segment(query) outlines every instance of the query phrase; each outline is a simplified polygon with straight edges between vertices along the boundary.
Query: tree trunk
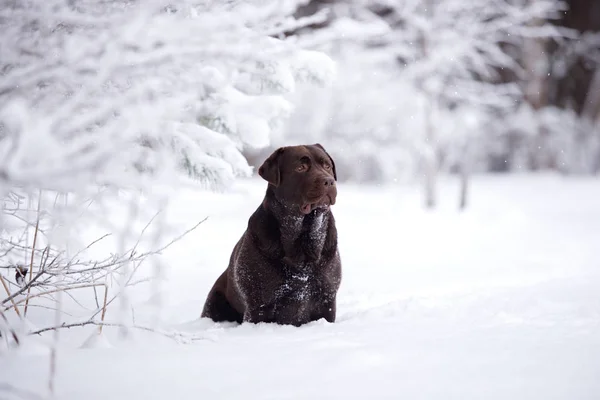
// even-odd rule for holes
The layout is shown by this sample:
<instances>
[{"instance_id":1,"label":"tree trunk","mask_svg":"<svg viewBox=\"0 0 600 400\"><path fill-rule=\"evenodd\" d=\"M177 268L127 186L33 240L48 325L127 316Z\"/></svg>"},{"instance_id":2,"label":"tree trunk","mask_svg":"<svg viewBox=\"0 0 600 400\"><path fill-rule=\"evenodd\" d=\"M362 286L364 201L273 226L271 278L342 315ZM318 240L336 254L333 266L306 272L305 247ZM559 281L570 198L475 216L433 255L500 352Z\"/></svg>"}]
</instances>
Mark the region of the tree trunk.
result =
<instances>
[{"instance_id":1,"label":"tree trunk","mask_svg":"<svg viewBox=\"0 0 600 400\"><path fill-rule=\"evenodd\" d=\"M460 183L459 206L459 210L462 211L466 209L468 196L469 182L469 175L468 168L466 163L462 163L460 173Z\"/></svg>"},{"instance_id":2,"label":"tree trunk","mask_svg":"<svg viewBox=\"0 0 600 400\"><path fill-rule=\"evenodd\" d=\"M425 84L423 86L425 97L424 115L425 145L424 155L425 191L425 208L432 209L436 207L437 200L436 195L437 152L437 145L435 141L435 136L433 120L434 116L435 94L429 92ZM421 46L424 60L429 57L429 40L427 31L422 31ZM431 19L433 15L433 5L430 0L425 0L424 3L426 18Z\"/></svg>"},{"instance_id":3,"label":"tree trunk","mask_svg":"<svg viewBox=\"0 0 600 400\"><path fill-rule=\"evenodd\" d=\"M425 181L425 204L426 208L431 209L435 208L437 203L436 192L437 158L432 119L433 118L432 99L427 99L424 111L425 137L424 165Z\"/></svg>"},{"instance_id":4,"label":"tree trunk","mask_svg":"<svg viewBox=\"0 0 600 400\"><path fill-rule=\"evenodd\" d=\"M589 88L585 101L582 112L582 116L589 119L592 123L600 121L600 66L596 68L596 69Z\"/></svg>"},{"instance_id":5,"label":"tree trunk","mask_svg":"<svg viewBox=\"0 0 600 400\"><path fill-rule=\"evenodd\" d=\"M426 208L431 209L435 208L437 203L436 192L435 188L436 184L436 172L435 163L433 155L427 155L425 162L426 163L425 170L425 204ZM433 149L430 149L432 153L433 153Z\"/></svg>"},{"instance_id":6,"label":"tree trunk","mask_svg":"<svg viewBox=\"0 0 600 400\"><path fill-rule=\"evenodd\" d=\"M549 63L546 47L548 42L547 38L538 38L534 37L525 39L522 50L524 69L527 73L524 84L524 92L526 101L537 111L547 106L548 81ZM548 132L543 128L538 130L532 144L529 156L531 168L535 170L539 169L550 168L556 169L558 163L555 155L548 151ZM534 26L541 26L545 21L538 19L534 19L530 24ZM532 3L536 0L528 0Z\"/></svg>"}]
</instances>

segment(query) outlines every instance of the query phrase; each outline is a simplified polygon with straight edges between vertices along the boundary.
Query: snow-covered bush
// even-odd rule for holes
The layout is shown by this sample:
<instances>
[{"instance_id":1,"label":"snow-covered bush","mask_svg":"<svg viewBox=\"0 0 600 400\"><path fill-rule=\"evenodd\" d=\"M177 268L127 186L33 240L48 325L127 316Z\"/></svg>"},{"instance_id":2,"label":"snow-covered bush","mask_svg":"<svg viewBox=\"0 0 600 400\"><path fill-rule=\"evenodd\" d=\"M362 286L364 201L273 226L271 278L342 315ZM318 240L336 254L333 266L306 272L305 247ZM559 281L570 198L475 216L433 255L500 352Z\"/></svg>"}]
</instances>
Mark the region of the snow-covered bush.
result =
<instances>
[{"instance_id":1,"label":"snow-covered bush","mask_svg":"<svg viewBox=\"0 0 600 400\"><path fill-rule=\"evenodd\" d=\"M59 323L65 318L51 298L54 294L90 287L90 297L121 300L121 325L128 324L127 288L137 282L160 277L162 265L157 255L173 233L159 213L167 205L170 192L189 175L206 187L217 189L252 171L242 155L242 149L268 146L270 132L280 125L292 106L282 95L295 91L297 82L325 83L331 79L334 70L332 61L323 54L305 50L281 34L321 19L321 15L299 20L290 16L298 6L297 1L184 1L173 4L164 1L30 0L4 2L0 10L0 221L0 276L5 287L0 289L1 331L6 332L5 316L25 316L16 312L26 303L45 302L58 309ZM83 235L91 224L111 233L108 246L113 254L109 259L97 259L94 250L100 238ZM82 317L84 322L96 323L107 307L95 300L95 309ZM154 266L139 277L141 264ZM108 290L103 296L95 291L100 287ZM28 271L25 277L17 274L22 268Z\"/></svg>"}]
</instances>

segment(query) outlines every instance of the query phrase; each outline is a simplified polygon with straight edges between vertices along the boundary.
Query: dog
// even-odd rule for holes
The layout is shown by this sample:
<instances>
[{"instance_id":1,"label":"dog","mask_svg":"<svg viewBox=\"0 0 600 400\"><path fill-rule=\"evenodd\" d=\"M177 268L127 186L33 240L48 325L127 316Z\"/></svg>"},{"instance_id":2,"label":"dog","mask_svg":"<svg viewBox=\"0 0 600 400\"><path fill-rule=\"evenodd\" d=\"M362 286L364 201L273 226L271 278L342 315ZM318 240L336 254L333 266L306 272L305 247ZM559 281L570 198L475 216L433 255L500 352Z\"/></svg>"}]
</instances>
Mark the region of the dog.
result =
<instances>
[{"instance_id":1,"label":"dog","mask_svg":"<svg viewBox=\"0 0 600 400\"><path fill-rule=\"evenodd\" d=\"M328 322L336 322L336 297L341 281L341 262L337 242L337 231L331 208L336 202L337 192L337 175L334 161L324 148L318 144L282 147L273 152L259 168L258 173L268 183L264 200L249 219L247 228L232 251L228 267L215 282L207 297L201 316L220 322L224 321L257 323L264 322L298 326L324 318Z\"/></svg>"}]
</instances>

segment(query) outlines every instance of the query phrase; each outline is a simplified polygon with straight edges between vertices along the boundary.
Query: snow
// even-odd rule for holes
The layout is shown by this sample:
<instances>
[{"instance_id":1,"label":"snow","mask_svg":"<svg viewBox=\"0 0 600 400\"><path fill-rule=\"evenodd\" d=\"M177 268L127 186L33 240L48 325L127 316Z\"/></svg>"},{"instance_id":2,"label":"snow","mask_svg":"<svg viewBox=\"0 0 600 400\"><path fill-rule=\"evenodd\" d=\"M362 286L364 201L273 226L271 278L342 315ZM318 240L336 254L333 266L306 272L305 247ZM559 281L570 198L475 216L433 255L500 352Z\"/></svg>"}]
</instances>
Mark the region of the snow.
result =
<instances>
[{"instance_id":1,"label":"snow","mask_svg":"<svg viewBox=\"0 0 600 400\"><path fill-rule=\"evenodd\" d=\"M12 186L78 192L92 181L122 187L141 186L142 180L158 170L171 182L182 168L206 185L216 189L241 176L249 176L251 169L241 152L248 148L262 148L269 145L271 132L277 130L292 109L291 103L284 98L295 90L297 80L324 85L335 75L334 62L324 53L304 50L290 38L276 38L300 28L313 19L297 20L292 17L297 4L295 0L273 3L247 1L240 5L218 2L183 1L174 7L152 2L122 2L86 1L75 4L61 0L6 3L0 11L0 46L2 50L0 84L0 175L6 176L0 192L12 190ZM193 129L200 124L204 129Z\"/></svg>"},{"instance_id":2,"label":"snow","mask_svg":"<svg viewBox=\"0 0 600 400\"><path fill-rule=\"evenodd\" d=\"M216 324L206 320L197 320L210 287L227 264L232 249L245 228L248 218L262 199L266 183L257 179L241 181L226 194L184 190L176 194L165 219L184 228L208 215L208 221L164 254L168 264L162 294L165 300L161 312L165 330L177 330L195 335L191 343L181 344L159 335L136 331L129 340L119 341L116 328L105 327L103 337L94 341L89 335L98 327L63 329L58 357L57 400L128 399L354 399L373 398L440 399L566 399L600 399L600 255L600 179L540 175L478 176L474 181L468 210L457 212L458 182L446 178L440 182L441 206L436 212L423 210L420 186L376 186L340 184L337 204L332 207L338 227L343 279L338 298L338 320L332 325L321 320L298 328L265 324ZM49 360L44 342L51 342L50 336L29 337L21 348L0 354L0 398L10 400L17 398L6 391L6 384L42 394L46 394ZM151 319L155 309L141 293L132 293L130 300L135 310L136 324Z\"/></svg>"}]
</instances>

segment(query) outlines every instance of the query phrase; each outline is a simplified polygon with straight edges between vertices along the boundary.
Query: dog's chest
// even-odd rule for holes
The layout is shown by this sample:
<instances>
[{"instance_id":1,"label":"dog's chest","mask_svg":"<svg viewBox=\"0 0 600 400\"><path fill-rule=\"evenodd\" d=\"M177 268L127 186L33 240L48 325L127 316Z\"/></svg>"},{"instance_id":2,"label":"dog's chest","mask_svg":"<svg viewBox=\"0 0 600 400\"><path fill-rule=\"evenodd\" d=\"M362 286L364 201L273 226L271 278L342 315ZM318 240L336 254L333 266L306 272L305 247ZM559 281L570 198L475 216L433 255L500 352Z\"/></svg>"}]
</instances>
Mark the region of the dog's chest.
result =
<instances>
[{"instance_id":1,"label":"dog's chest","mask_svg":"<svg viewBox=\"0 0 600 400\"><path fill-rule=\"evenodd\" d=\"M286 237L297 238L303 234L307 234L308 238L312 241L320 242L324 240L327 233L327 217L322 211L316 210L304 217L300 217L293 215L285 216L283 219L280 227L282 236Z\"/></svg>"},{"instance_id":2,"label":"dog's chest","mask_svg":"<svg viewBox=\"0 0 600 400\"><path fill-rule=\"evenodd\" d=\"M324 213L318 213L309 220L307 224L307 229L310 240L317 243L321 243L325 240L326 234L326 219Z\"/></svg>"},{"instance_id":3,"label":"dog's chest","mask_svg":"<svg viewBox=\"0 0 600 400\"><path fill-rule=\"evenodd\" d=\"M294 300L303 301L308 300L314 294L316 285L315 283L315 279L305 272L297 271L289 274L283 286L289 291L288 295Z\"/></svg>"},{"instance_id":4,"label":"dog's chest","mask_svg":"<svg viewBox=\"0 0 600 400\"><path fill-rule=\"evenodd\" d=\"M281 299L286 298L290 300L303 302L311 299L317 296L322 292L323 286L323 278L312 263L307 264L293 268L284 268L283 279L281 284L276 293L276 298Z\"/></svg>"}]
</instances>

